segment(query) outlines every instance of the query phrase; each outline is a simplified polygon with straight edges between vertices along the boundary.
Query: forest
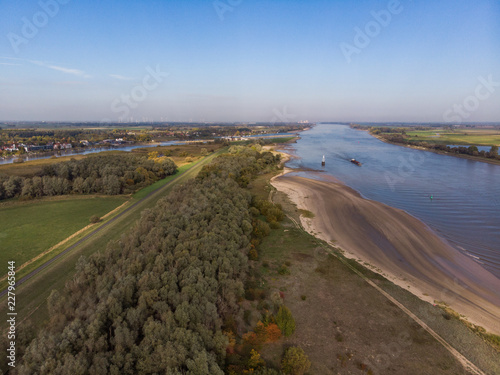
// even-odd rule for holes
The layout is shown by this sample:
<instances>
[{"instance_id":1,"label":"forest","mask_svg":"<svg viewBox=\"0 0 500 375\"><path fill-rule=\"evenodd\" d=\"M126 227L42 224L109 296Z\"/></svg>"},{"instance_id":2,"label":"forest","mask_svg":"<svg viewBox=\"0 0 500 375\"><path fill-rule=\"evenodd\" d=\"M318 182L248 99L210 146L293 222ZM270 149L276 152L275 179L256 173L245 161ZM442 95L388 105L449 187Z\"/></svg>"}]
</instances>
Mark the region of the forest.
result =
<instances>
[{"instance_id":1,"label":"forest","mask_svg":"<svg viewBox=\"0 0 500 375\"><path fill-rule=\"evenodd\" d=\"M0 130L0 146L7 146L13 143L24 143L38 145L46 145L57 142L66 143L71 143L73 147L84 147L82 141L89 142L92 144L100 142L107 139L113 139L120 138L125 141L136 142L146 142L152 139L151 135L145 130L131 132L124 129L87 129L83 128L71 129L39 129L31 128L22 129L8 129Z\"/></svg>"},{"instance_id":2,"label":"forest","mask_svg":"<svg viewBox=\"0 0 500 375\"><path fill-rule=\"evenodd\" d=\"M98 155L79 160L72 160L45 166L42 171L33 176L24 177L0 175L0 200L14 198L27 199L70 194L103 194L107 195L130 194L161 179L173 174L177 171L177 167L171 159L164 157L151 157L139 155Z\"/></svg>"},{"instance_id":3,"label":"forest","mask_svg":"<svg viewBox=\"0 0 500 375\"><path fill-rule=\"evenodd\" d=\"M268 221L275 224L284 217L280 207L253 199L246 187L256 175L276 170L280 157L268 152L261 153L249 147L233 146L228 153L220 156L203 168L195 180L174 190L155 207L145 211L133 230L123 235L120 241L110 243L105 251L79 260L76 273L62 292L53 291L48 300L50 322L33 338L25 338L25 348L21 349L18 357L20 362L13 373L20 374L136 374L161 373L173 374L278 373L264 368L257 352L259 342L244 346L241 350L244 359L235 351L235 344L244 336L246 343L252 343L265 332L269 340L293 333L295 325L286 306L276 306L277 315L245 336L244 315L240 306L247 292L252 253L262 237L269 233ZM293 363L297 355L294 349L287 353ZM227 361L232 356L232 365Z\"/></svg>"}]
</instances>

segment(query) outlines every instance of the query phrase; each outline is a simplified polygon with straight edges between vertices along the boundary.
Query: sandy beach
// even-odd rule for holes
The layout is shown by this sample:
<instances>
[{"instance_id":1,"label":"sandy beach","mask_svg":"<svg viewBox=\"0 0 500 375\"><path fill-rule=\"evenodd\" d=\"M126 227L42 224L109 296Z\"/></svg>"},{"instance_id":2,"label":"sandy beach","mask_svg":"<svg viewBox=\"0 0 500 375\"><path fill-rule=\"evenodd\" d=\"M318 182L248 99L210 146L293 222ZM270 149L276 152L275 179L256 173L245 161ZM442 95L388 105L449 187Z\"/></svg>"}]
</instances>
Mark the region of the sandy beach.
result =
<instances>
[{"instance_id":1,"label":"sandy beach","mask_svg":"<svg viewBox=\"0 0 500 375\"><path fill-rule=\"evenodd\" d=\"M453 248L421 221L403 211L378 202L365 199L354 190L333 179L322 181L285 174L273 179L272 184L279 190L287 194L299 208L309 210L316 216L312 219L302 218L302 225L312 234L341 248L347 256L369 263L396 284L410 291L419 297L430 302L437 300L446 302L451 308L467 317L470 322L481 326L490 332L500 334L500 280L471 259Z\"/></svg>"}]
</instances>

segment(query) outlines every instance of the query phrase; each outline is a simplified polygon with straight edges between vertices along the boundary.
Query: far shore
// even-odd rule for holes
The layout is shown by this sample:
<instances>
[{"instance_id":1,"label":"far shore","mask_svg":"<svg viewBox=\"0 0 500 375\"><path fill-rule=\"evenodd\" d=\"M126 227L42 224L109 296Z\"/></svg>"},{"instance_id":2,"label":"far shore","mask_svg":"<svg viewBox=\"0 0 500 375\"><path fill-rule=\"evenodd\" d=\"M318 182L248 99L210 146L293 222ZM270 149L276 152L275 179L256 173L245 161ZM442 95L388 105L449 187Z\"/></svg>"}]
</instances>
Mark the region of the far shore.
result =
<instances>
[{"instance_id":1,"label":"far shore","mask_svg":"<svg viewBox=\"0 0 500 375\"><path fill-rule=\"evenodd\" d=\"M272 185L280 191L286 193L299 209L305 209L315 214L313 219L301 217L303 227L311 234L342 249L346 256L356 259L361 263L368 263L373 266L372 270L380 273L396 284L428 302L442 301L449 305L452 309L465 316L469 322L481 326L491 333L500 334L500 280L473 260L452 247L421 221L403 211L378 202L365 199L357 192L333 178L321 181L286 174L295 171L287 168L284 173L272 180Z\"/></svg>"},{"instance_id":2,"label":"far shore","mask_svg":"<svg viewBox=\"0 0 500 375\"><path fill-rule=\"evenodd\" d=\"M355 130L365 131L369 133L373 137L385 143L408 148L424 151L432 152L436 154L455 157L475 161L486 163L494 165L500 165L500 161L486 158L473 156L471 155L450 153L445 151L426 148L420 146L416 146L391 142L382 137L370 133L368 129L357 129Z\"/></svg>"}]
</instances>

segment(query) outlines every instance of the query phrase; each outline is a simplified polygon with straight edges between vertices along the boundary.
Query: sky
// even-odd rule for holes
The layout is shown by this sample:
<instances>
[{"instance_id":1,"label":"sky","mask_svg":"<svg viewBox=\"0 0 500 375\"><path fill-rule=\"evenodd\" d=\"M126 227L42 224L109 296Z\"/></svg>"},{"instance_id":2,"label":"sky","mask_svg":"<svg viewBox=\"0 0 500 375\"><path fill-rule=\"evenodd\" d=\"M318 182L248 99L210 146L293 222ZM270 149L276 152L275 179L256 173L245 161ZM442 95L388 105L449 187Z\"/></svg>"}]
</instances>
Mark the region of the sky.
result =
<instances>
[{"instance_id":1,"label":"sky","mask_svg":"<svg viewBox=\"0 0 500 375\"><path fill-rule=\"evenodd\" d=\"M500 0L394 0L386 1L364 0L185 0L181 1L159 0L84 0L0 0L0 121L85 121L120 122L135 121L280 122L284 121L401 122L500 122Z\"/></svg>"}]
</instances>

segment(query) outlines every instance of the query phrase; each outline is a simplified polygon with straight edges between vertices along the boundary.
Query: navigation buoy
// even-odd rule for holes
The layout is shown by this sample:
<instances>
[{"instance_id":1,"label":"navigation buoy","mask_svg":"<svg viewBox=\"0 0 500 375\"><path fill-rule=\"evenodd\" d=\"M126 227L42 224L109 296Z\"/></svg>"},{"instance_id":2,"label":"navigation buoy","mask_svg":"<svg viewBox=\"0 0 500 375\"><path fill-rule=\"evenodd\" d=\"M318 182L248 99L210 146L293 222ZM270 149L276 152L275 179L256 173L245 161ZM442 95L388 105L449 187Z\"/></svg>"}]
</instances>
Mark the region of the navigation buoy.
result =
<instances>
[{"instance_id":1,"label":"navigation buoy","mask_svg":"<svg viewBox=\"0 0 500 375\"><path fill-rule=\"evenodd\" d=\"M431 202L433 199L433 195L431 193L430 198Z\"/></svg>"}]
</instances>

